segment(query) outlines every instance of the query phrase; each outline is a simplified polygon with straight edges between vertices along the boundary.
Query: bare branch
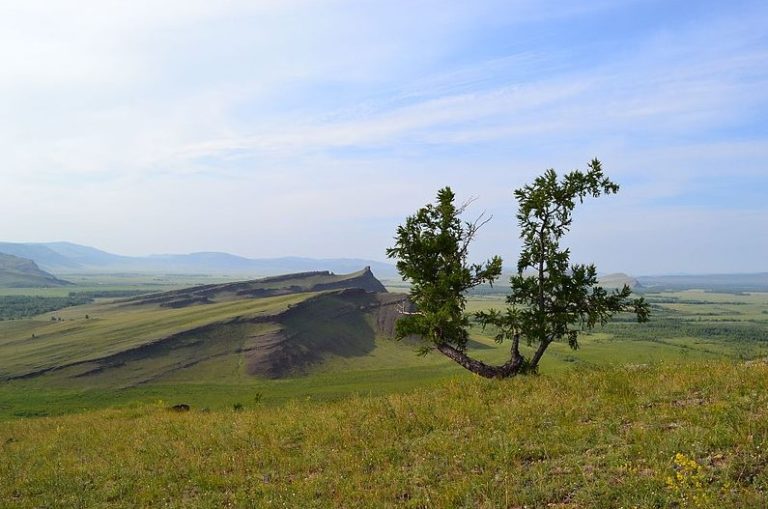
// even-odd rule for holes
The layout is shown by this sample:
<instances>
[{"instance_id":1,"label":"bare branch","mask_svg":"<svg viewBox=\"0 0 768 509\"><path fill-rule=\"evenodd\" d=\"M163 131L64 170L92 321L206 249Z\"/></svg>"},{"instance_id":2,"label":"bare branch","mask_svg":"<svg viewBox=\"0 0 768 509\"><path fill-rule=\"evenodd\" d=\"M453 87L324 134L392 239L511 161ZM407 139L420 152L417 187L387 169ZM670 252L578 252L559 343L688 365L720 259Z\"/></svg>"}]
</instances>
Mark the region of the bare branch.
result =
<instances>
[{"instance_id":1,"label":"bare branch","mask_svg":"<svg viewBox=\"0 0 768 509\"><path fill-rule=\"evenodd\" d=\"M456 216L460 215L467 210L470 205L474 202L478 200L478 196L470 196L465 202L456 209Z\"/></svg>"},{"instance_id":2,"label":"bare branch","mask_svg":"<svg viewBox=\"0 0 768 509\"><path fill-rule=\"evenodd\" d=\"M467 228L463 236L460 252L462 255L466 255L470 244L473 240L479 230L485 225L493 219L492 214L485 218L486 211L484 211L472 222L466 222Z\"/></svg>"}]
</instances>

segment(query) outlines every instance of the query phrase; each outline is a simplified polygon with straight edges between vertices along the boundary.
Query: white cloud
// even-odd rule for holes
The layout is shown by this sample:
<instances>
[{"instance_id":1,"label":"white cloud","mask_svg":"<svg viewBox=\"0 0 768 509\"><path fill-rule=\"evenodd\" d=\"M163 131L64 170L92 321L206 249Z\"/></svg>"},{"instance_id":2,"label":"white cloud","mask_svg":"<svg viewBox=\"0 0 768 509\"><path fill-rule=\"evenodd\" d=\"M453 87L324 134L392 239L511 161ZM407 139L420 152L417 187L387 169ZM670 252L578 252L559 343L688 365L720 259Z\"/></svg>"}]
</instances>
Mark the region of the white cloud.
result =
<instances>
[{"instance_id":1,"label":"white cloud","mask_svg":"<svg viewBox=\"0 0 768 509\"><path fill-rule=\"evenodd\" d=\"M649 35L624 50L621 59L592 58L582 46L551 48L514 40L529 24L621 9L612 2L584 3L570 10L557 1L476 4L348 2L68 1L27 1L0 5L0 178L0 216L16 219L3 227L8 240L71 240L128 253L224 249L255 256L287 254L379 256L397 221L433 196L438 187L451 183L461 195L481 195L478 210L487 209L498 218L480 241L478 253L502 249L514 254L512 189L547 167L570 170L599 155L611 175L626 181L615 217L643 218L647 204L684 195L699 178L765 177L766 145L763 134L725 136L717 133L749 125L768 105L768 52L762 39L765 14L728 16ZM471 55L475 36L483 30L509 29L496 54ZM692 229L698 223L676 210L675 217ZM691 209L696 218L710 218L709 212ZM653 224L664 226L663 213Z\"/></svg>"}]
</instances>

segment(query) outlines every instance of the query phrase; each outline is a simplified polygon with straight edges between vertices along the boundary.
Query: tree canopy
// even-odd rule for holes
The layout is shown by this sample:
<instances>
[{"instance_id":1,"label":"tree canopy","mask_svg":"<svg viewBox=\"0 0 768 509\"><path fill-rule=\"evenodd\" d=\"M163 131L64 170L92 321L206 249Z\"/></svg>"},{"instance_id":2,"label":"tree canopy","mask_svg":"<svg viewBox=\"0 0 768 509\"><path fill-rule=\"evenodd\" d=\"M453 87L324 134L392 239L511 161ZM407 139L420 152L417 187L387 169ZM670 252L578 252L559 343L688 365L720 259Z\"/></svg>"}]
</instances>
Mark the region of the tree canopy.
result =
<instances>
[{"instance_id":1,"label":"tree canopy","mask_svg":"<svg viewBox=\"0 0 768 509\"><path fill-rule=\"evenodd\" d=\"M472 222L462 220L461 216L468 204L456 206L454 192L448 187L438 190L436 203L424 206L397 228L394 246L387 250L387 256L397 260L397 268L404 279L411 282L410 297L416 311L406 312L397 324L397 337L419 335L424 341L423 353L436 349L472 372L490 378L504 378L523 372L536 371L541 358L552 342L565 340L573 348L578 348L578 333L606 323L617 312L633 312L640 322L648 320L649 309L643 298L631 299L631 290L628 286L609 292L599 285L595 265L570 264L570 251L560 247L560 240L570 229L574 207L586 198L616 193L620 187L603 174L600 162L595 159L590 163L588 172L572 171L560 179L552 168L514 193L519 207L517 217L523 246L517 264L517 273L510 278L510 292L505 310L493 310L477 313L474 318L485 328L492 327L498 342L511 341L509 360L501 365L489 365L467 355L470 320L465 311L467 290L484 283L492 283L501 276L502 260L497 255L482 263L468 263L468 249L478 231L488 221L482 217ZM530 359L523 356L520 349L521 340L536 348Z\"/></svg>"}]
</instances>

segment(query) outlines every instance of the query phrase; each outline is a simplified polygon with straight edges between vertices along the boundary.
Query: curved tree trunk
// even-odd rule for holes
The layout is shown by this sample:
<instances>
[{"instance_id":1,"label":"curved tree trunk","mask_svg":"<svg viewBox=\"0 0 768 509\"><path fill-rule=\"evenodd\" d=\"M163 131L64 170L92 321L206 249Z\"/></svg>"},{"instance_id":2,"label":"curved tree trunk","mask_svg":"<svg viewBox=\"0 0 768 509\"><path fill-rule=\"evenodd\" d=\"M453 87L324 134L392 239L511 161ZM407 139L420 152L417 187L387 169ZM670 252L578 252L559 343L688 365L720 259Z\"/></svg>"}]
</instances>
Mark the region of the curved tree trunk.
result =
<instances>
[{"instance_id":1,"label":"curved tree trunk","mask_svg":"<svg viewBox=\"0 0 768 509\"><path fill-rule=\"evenodd\" d=\"M518 354L513 355L511 359L502 365L490 365L469 357L464 352L459 350L448 344L442 344L435 347L442 353L466 369L480 376L487 378L495 378L499 379L511 377L521 372L524 366L524 358Z\"/></svg>"},{"instance_id":2,"label":"curved tree trunk","mask_svg":"<svg viewBox=\"0 0 768 509\"><path fill-rule=\"evenodd\" d=\"M533 356L530 363L530 368L534 371L538 370L538 365L541 358L550 344L552 343L552 339L543 339L539 344L539 346Z\"/></svg>"}]
</instances>

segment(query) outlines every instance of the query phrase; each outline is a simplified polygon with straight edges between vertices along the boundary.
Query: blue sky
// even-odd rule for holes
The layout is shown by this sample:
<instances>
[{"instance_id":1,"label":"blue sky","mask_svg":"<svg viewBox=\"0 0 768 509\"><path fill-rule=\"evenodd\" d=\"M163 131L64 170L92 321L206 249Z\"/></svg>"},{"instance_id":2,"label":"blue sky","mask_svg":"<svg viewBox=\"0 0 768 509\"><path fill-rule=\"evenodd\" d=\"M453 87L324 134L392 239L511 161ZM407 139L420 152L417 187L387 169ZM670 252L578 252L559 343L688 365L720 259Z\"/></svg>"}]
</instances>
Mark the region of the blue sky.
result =
<instances>
[{"instance_id":1,"label":"blue sky","mask_svg":"<svg viewBox=\"0 0 768 509\"><path fill-rule=\"evenodd\" d=\"M398 224L447 184L462 198L478 197L469 214L493 214L472 252L477 259L499 253L513 266L518 248L513 190L551 166L559 171L582 168L595 156L622 189L618 195L584 203L568 241L575 261L595 262L601 271L639 274L767 271L768 243L768 4L757 2L596 1L592 2L522 1L486 2L196 1L27 1L0 5L0 238L10 241L71 240L125 255L216 250L254 257L291 256L383 258Z\"/></svg>"}]
</instances>

